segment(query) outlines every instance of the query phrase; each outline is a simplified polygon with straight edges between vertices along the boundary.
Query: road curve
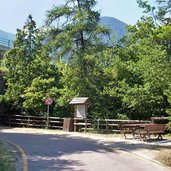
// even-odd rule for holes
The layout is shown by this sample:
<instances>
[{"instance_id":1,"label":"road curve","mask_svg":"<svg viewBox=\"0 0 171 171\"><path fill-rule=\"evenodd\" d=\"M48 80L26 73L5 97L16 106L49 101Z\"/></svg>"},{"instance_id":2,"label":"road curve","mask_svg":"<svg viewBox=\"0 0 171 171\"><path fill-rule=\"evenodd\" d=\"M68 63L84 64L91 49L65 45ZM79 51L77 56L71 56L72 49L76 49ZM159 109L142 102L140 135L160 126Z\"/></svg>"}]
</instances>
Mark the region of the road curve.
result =
<instances>
[{"instance_id":1,"label":"road curve","mask_svg":"<svg viewBox=\"0 0 171 171\"><path fill-rule=\"evenodd\" d=\"M16 170L18 171L22 170L23 171L28 171L27 168L27 160L26 155L23 149L18 145L13 142L8 140L0 139L0 141L1 141L8 144L9 145L15 149L17 156L17 158L18 162L16 166Z\"/></svg>"},{"instance_id":2,"label":"road curve","mask_svg":"<svg viewBox=\"0 0 171 171\"><path fill-rule=\"evenodd\" d=\"M88 139L90 138L73 137L67 136L67 134L61 135L63 134L55 135L49 135L41 134L43 135L33 134L9 133L0 133L0 136L2 139L11 141L20 146L25 152L27 157L28 171L119 171L153 171L151 170L160 171L168 171L168 169L156 163L145 160L140 159L140 158L123 151L117 149L112 149L103 145L99 144L96 140Z\"/></svg>"}]
</instances>

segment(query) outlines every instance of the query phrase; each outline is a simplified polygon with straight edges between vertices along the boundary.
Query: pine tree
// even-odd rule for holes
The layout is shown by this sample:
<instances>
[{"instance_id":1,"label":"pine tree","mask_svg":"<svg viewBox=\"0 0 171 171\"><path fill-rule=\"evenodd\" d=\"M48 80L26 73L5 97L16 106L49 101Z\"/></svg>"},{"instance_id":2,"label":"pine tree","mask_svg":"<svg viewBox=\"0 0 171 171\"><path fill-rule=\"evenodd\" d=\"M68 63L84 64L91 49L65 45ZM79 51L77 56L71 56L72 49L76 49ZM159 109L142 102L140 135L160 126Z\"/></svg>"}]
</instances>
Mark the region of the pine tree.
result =
<instances>
[{"instance_id":1,"label":"pine tree","mask_svg":"<svg viewBox=\"0 0 171 171\"><path fill-rule=\"evenodd\" d=\"M16 39L14 42L14 46L5 56L5 63L7 70L5 77L7 83L7 87L6 91L5 96L8 101L12 103L12 104L15 109L23 110L27 112L31 112L37 114L41 114L35 111L41 111L40 107L43 102L43 98L47 96L46 91L54 86L57 82L58 76L56 72L55 66L52 65L51 59L49 55L48 47L44 46L43 42L45 36L41 34L40 30L36 28L36 24L31 15L30 14L22 30L17 30L17 34ZM42 87L42 83L39 88L37 82L46 82L47 87ZM35 104L37 105L35 108Z\"/></svg>"},{"instance_id":2,"label":"pine tree","mask_svg":"<svg viewBox=\"0 0 171 171\"><path fill-rule=\"evenodd\" d=\"M94 87L96 87L94 79L95 78L92 74L96 67L95 65L98 58L98 54L103 51L106 47L106 45L103 41L103 35L109 33L109 30L99 25L100 15L98 11L92 10L97 2L94 0L66 0L64 4L60 6L54 6L47 14L46 25L49 31L49 35L47 39L47 43L50 43L52 48L52 52L65 63L62 72L63 77L62 78L63 88L61 91L61 101L68 101L74 96L93 96L93 92L95 95Z\"/></svg>"}]
</instances>

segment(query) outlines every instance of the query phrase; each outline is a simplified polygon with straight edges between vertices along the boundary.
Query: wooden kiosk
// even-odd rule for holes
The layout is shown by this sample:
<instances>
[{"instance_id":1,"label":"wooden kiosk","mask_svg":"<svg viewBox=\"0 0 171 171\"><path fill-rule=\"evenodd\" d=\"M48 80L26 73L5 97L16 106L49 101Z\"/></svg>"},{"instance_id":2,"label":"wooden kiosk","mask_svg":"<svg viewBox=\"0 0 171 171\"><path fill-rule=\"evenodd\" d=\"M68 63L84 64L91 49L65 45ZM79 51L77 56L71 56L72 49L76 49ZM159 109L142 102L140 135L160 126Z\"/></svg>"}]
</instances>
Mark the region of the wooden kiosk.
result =
<instances>
[{"instance_id":1,"label":"wooden kiosk","mask_svg":"<svg viewBox=\"0 0 171 171\"><path fill-rule=\"evenodd\" d=\"M77 126L81 125L85 126L84 130L85 128L85 132L87 127L87 122L88 108L91 104L91 102L89 98L90 97L76 97L78 98L73 98L69 103L69 104L74 105L74 131L78 130L77 129ZM83 123L77 123L77 121L81 121L82 119Z\"/></svg>"}]
</instances>

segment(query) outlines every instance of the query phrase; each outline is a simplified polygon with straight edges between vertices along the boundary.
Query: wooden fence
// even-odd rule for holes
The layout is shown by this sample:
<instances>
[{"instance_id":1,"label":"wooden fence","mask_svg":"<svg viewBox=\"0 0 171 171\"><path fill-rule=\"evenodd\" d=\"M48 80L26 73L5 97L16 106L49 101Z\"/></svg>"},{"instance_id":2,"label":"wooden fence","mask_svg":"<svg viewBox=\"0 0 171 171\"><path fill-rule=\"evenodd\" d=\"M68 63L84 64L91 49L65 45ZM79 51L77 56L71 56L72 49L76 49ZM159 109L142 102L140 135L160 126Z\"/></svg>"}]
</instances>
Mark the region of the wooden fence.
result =
<instances>
[{"instance_id":1,"label":"wooden fence","mask_svg":"<svg viewBox=\"0 0 171 171\"><path fill-rule=\"evenodd\" d=\"M5 125L6 126L29 127L45 128L49 127L47 128L62 129L63 129L63 118L55 117L49 117L49 123L47 123L47 118L43 116L35 116L19 115L1 115L1 124Z\"/></svg>"},{"instance_id":2,"label":"wooden fence","mask_svg":"<svg viewBox=\"0 0 171 171\"><path fill-rule=\"evenodd\" d=\"M110 119L86 119L74 118L74 131L79 131L84 130L85 132L91 130L89 131L106 132L120 132L120 129L118 128L118 124L123 123L133 123L137 124L142 123L149 123L152 121L135 120L126 120Z\"/></svg>"},{"instance_id":3,"label":"wooden fence","mask_svg":"<svg viewBox=\"0 0 171 171\"><path fill-rule=\"evenodd\" d=\"M74 118L70 118L74 121L71 122L71 120L65 120L65 118L53 117L49 117L49 123L47 123L47 117L41 116L36 116L18 115L1 115L0 118L0 122L2 125L16 127L31 127L44 128L59 129L63 130L62 129L70 131L88 131L107 132L120 132L120 130L118 128L118 124L121 123L150 123L150 121L134 120L126 120L106 119L88 119ZM64 124L64 129L63 127Z\"/></svg>"}]
</instances>

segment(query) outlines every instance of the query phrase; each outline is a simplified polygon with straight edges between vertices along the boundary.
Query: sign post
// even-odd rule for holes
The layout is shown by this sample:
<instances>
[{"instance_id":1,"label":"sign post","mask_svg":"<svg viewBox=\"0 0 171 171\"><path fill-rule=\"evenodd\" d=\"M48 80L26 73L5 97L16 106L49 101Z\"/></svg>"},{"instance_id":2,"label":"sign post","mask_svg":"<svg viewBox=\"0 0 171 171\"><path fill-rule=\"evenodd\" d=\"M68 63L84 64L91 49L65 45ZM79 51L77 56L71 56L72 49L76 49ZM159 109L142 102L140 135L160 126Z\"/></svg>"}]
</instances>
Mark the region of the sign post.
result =
<instances>
[{"instance_id":1,"label":"sign post","mask_svg":"<svg viewBox=\"0 0 171 171\"><path fill-rule=\"evenodd\" d=\"M54 100L50 97L47 97L45 100L45 105L47 105L47 128L49 128L49 106L52 105L53 101Z\"/></svg>"}]
</instances>

